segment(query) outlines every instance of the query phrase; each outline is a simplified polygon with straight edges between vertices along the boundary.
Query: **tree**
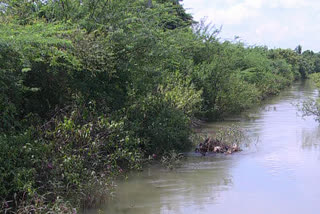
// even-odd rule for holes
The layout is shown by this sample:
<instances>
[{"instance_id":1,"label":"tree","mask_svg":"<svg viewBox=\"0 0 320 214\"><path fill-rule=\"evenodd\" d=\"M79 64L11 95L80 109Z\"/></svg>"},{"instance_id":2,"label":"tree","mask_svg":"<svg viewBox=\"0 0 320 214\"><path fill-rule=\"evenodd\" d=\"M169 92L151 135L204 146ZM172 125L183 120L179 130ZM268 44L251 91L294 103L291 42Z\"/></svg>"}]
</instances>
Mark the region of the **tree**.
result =
<instances>
[{"instance_id":1,"label":"tree","mask_svg":"<svg viewBox=\"0 0 320 214\"><path fill-rule=\"evenodd\" d=\"M298 45L294 50L296 53L301 54L302 54L302 46L300 45Z\"/></svg>"}]
</instances>

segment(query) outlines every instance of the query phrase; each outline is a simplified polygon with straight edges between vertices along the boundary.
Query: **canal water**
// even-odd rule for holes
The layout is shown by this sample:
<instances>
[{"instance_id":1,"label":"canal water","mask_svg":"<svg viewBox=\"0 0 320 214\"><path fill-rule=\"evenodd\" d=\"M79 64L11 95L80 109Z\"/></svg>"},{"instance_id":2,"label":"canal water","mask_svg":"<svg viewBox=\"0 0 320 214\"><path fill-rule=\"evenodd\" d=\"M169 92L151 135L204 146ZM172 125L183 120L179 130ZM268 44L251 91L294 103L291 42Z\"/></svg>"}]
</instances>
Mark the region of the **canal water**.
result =
<instances>
[{"instance_id":1,"label":"canal water","mask_svg":"<svg viewBox=\"0 0 320 214\"><path fill-rule=\"evenodd\" d=\"M142 172L131 173L126 181L119 181L115 198L106 204L100 209L99 213L117 214L201 214L213 213L222 214L299 214L303 213L312 214L320 214L320 131L319 124L311 117L301 118L297 108L292 104L308 98L317 96L317 92L308 81L296 83L278 96L269 99L260 107L233 118L229 118L225 121L208 124L202 129L202 133L211 133L219 128L235 124L246 130L251 139L255 139L251 146L242 152L231 155L192 156L185 159L180 167L173 170L168 170L155 166L146 169ZM89 213L98 213L97 209Z\"/></svg>"}]
</instances>

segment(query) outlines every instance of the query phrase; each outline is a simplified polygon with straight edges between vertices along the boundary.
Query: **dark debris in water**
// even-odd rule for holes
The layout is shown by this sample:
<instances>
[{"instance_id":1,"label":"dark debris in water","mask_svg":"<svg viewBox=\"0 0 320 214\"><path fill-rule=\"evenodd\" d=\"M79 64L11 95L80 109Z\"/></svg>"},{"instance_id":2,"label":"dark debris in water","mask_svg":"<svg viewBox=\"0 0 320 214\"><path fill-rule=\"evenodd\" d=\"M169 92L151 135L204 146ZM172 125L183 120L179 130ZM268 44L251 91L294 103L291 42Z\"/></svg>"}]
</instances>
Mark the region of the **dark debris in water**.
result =
<instances>
[{"instance_id":1,"label":"dark debris in water","mask_svg":"<svg viewBox=\"0 0 320 214\"><path fill-rule=\"evenodd\" d=\"M235 143L231 145L229 144L224 143L216 139L209 137L203 142L198 144L195 150L196 153L199 153L204 156L209 152L213 153L217 153L232 154L232 153L241 151L241 150L238 144Z\"/></svg>"}]
</instances>

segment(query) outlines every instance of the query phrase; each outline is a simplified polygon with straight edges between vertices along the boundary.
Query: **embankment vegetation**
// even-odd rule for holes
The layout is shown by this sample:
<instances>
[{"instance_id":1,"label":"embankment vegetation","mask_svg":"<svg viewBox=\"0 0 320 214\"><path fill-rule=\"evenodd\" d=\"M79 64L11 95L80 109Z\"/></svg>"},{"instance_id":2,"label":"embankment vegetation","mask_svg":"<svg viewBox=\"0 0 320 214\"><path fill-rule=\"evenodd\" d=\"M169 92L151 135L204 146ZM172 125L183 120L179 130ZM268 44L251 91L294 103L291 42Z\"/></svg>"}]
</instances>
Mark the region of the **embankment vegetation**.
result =
<instances>
[{"instance_id":1,"label":"embankment vegetation","mask_svg":"<svg viewBox=\"0 0 320 214\"><path fill-rule=\"evenodd\" d=\"M34 0L5 0L0 3L0 207L3 212L16 213L76 212L73 208L93 206L103 199L112 188L112 179L129 169L141 169L143 163L149 156L158 157L172 150L179 152L191 148L190 136L192 132L191 123L196 118L212 120L222 119L226 116L240 112L257 104L268 96L277 94L295 80L308 77L309 73L320 72L320 54L309 51L302 52L299 45L296 50L249 46L237 41L224 41L219 38L219 30L194 21L177 0Z\"/></svg>"},{"instance_id":2,"label":"embankment vegetation","mask_svg":"<svg viewBox=\"0 0 320 214\"><path fill-rule=\"evenodd\" d=\"M300 115L303 117L309 116L313 116L316 121L319 122L320 122L320 100L319 95L316 97L309 97L296 104L296 105L298 109L302 114ZM320 85L320 73L314 73L309 76L312 81L318 90L318 94L319 93Z\"/></svg>"}]
</instances>

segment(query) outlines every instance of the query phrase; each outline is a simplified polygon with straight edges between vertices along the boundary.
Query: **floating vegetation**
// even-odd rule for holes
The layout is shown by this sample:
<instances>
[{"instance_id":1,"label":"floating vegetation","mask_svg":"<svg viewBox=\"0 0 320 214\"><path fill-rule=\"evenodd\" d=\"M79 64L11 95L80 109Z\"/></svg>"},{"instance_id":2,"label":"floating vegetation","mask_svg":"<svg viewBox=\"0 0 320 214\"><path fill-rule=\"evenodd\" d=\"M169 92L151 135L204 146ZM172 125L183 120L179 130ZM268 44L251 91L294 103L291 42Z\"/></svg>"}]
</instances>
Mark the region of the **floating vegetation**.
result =
<instances>
[{"instance_id":1,"label":"floating vegetation","mask_svg":"<svg viewBox=\"0 0 320 214\"><path fill-rule=\"evenodd\" d=\"M177 152L173 150L167 153L162 156L160 161L162 165L171 170L181 165L181 160L185 157L183 153L177 153Z\"/></svg>"},{"instance_id":2,"label":"floating vegetation","mask_svg":"<svg viewBox=\"0 0 320 214\"><path fill-rule=\"evenodd\" d=\"M231 154L233 153L242 151L243 146L244 147L248 147L250 143L251 142L249 138L246 134L244 130L235 125L219 129L215 135L213 136L207 136L203 142L199 143L195 149L195 152L198 152L205 156L207 152L217 153Z\"/></svg>"}]
</instances>

